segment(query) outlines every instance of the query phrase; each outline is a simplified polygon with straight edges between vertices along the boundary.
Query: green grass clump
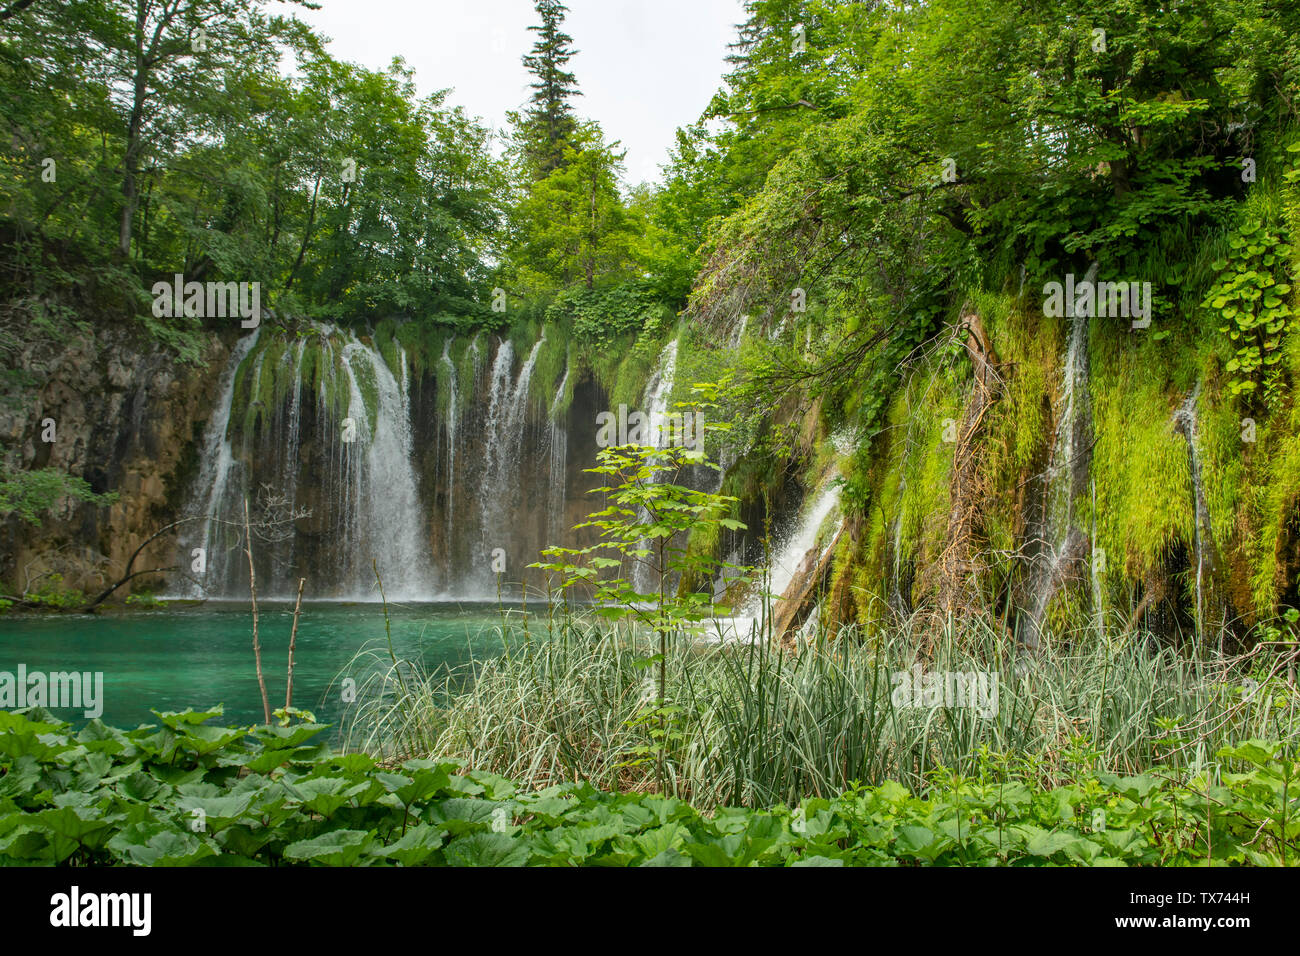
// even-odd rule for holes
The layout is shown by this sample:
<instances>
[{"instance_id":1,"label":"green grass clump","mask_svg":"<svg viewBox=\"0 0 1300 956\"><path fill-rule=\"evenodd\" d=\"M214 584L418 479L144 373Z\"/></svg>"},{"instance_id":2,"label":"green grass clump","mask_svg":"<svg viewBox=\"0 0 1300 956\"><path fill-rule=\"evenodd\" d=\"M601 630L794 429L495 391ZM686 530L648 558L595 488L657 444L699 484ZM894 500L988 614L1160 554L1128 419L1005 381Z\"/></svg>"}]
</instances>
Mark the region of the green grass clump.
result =
<instances>
[{"instance_id":1,"label":"green grass clump","mask_svg":"<svg viewBox=\"0 0 1300 956\"><path fill-rule=\"evenodd\" d=\"M1112 774L1140 774L1159 764L1191 774L1205 771L1206 755L1248 737L1269 737L1294 746L1300 738L1300 700L1278 675L1239 670L1178 655L1145 637L1077 632L1058 636L1037 659L1018 659L1008 637L981 623L927 636L915 619L869 640L823 643L820 633L798 654L749 643L677 644L668 657L668 695L678 714L666 765L673 793L702 807L790 805L807 796L830 798L858 782L922 787L937 768L968 775L978 772L982 752L1014 753L1035 767L1039 786L1058 786L1070 777L1069 752L1088 750L1090 767ZM618 791L652 788L654 771L629 760L647 741L647 729L635 719L646 699L648 638L577 619L559 625L550 639L524 639L512 626L505 655L426 677L404 662L401 683L393 675L372 677L347 728L351 746L396 757L442 755L538 788L576 779ZM971 707L897 707L892 696L895 675L920 663L926 671L996 673L1000 693L995 714L982 718Z\"/></svg>"}]
</instances>

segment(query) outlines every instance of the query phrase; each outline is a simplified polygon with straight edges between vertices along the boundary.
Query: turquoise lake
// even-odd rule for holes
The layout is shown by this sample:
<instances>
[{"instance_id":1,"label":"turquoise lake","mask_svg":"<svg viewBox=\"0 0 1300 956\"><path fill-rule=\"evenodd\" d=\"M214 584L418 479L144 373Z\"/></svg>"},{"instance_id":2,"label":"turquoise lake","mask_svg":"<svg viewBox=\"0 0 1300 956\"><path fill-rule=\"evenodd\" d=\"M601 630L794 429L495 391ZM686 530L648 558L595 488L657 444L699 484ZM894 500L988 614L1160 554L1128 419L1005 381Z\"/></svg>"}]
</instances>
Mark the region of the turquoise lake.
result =
<instances>
[{"instance_id":1,"label":"turquoise lake","mask_svg":"<svg viewBox=\"0 0 1300 956\"><path fill-rule=\"evenodd\" d=\"M224 724L251 724L263 721L252 646L252 625L249 603L231 601L162 610L119 611L95 615L9 614L0 619L0 671L16 673L20 663L30 672L103 672L102 721L124 728L157 721L150 711L225 706ZM355 705L344 702L344 679L351 677L358 687L389 659L383 608L377 604L305 603L295 641L293 706L313 711L319 720L338 726ZM501 653L501 612L496 605L456 603L389 605L393 649L399 659L414 660L431 670ZM263 669L272 710L284 705L293 604L259 603ZM84 723L81 711L50 708L63 719ZM362 650L375 652L358 661L355 656Z\"/></svg>"}]
</instances>

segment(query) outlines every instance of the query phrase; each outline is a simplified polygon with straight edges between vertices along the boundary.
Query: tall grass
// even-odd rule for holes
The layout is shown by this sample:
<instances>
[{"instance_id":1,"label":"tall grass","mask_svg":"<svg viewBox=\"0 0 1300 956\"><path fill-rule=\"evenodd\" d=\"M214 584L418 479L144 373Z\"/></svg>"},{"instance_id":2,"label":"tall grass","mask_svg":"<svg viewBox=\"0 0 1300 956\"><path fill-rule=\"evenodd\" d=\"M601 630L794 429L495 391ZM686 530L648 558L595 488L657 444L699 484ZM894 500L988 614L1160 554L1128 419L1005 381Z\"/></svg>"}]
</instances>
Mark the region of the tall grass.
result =
<instances>
[{"instance_id":1,"label":"tall grass","mask_svg":"<svg viewBox=\"0 0 1300 956\"><path fill-rule=\"evenodd\" d=\"M791 804L807 796L831 796L856 782L879 783L889 778L922 790L932 770L971 774L992 755L1009 755L1045 785L1061 783L1081 766L1133 774L1154 765L1199 770L1222 745L1254 736L1295 740L1300 733L1295 690L1276 678L1254 688L1245 664L1191 659L1141 636L1105 638L1092 631L1060 636L1035 658L1016 656L1004 637L976 622L929 634L913 619L869 641L844 632L833 643L815 638L794 652L764 643L701 644L680 639L668 658L668 697L677 710L667 759L667 787L698 806ZM389 756L451 756L535 788L573 779L619 790L655 789L654 766L637 760L650 741L636 715L658 695L643 661L657 651L649 636L577 618L546 639L522 639L506 624L507 651L500 657L430 674L398 661L366 685L345 731L348 745ZM932 671L994 672L998 681L998 708L989 718L963 706L905 707L893 703L894 676L917 663Z\"/></svg>"}]
</instances>

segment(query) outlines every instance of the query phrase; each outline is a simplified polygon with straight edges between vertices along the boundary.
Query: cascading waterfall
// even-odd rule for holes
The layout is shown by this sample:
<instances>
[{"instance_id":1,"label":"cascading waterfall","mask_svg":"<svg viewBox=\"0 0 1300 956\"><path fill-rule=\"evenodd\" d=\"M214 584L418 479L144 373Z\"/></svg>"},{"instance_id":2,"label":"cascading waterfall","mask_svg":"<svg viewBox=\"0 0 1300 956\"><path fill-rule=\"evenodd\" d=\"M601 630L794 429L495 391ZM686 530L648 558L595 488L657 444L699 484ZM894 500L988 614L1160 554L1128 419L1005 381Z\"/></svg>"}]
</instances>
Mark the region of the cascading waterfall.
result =
<instances>
[{"instance_id":1,"label":"cascading waterfall","mask_svg":"<svg viewBox=\"0 0 1300 956\"><path fill-rule=\"evenodd\" d=\"M746 331L748 320L748 315L742 315L733 335L730 343L732 348L739 347L744 337Z\"/></svg>"},{"instance_id":2,"label":"cascading waterfall","mask_svg":"<svg viewBox=\"0 0 1300 956\"><path fill-rule=\"evenodd\" d=\"M238 371L257 345L258 333L238 343L223 380L217 414L209 425L191 511L209 516L197 545L206 549L208 569L202 592L211 596L242 595L240 550L214 547L220 531L227 543L241 537L244 500L256 509L263 487L275 495L282 525L269 533L254 531L255 556L270 560L270 566L258 574L266 597L292 595L298 575L307 577L317 591L341 597L360 598L374 596L374 563L378 564L388 596L402 601L429 596L433 588L422 524L424 512L412 463L413 442L408 361L404 350L396 346L397 376L375 348L330 326L314 325L310 333L282 351L279 363L270 364L265 350L255 353L248 373L249 415L256 409L262 430L249 432L245 422L231 422ZM325 548L330 558L312 575L303 569L306 547ZM269 408L261 396L273 393L284 384L285 402ZM315 455L311 478L301 474L305 449ZM298 526L302 519L312 522L318 531L304 539ZM341 409L331 398L332 388L345 396ZM306 367L310 339L315 379ZM303 390L318 386L311 402Z\"/></svg>"},{"instance_id":3,"label":"cascading waterfall","mask_svg":"<svg viewBox=\"0 0 1300 956\"><path fill-rule=\"evenodd\" d=\"M667 344L660 354L655 371L645 389L643 401L647 423L646 432L646 444L659 448L665 447L665 431L668 413L668 399L674 387L678 350L678 341L674 339Z\"/></svg>"},{"instance_id":4,"label":"cascading waterfall","mask_svg":"<svg viewBox=\"0 0 1300 956\"><path fill-rule=\"evenodd\" d=\"M659 355L656 367L643 392L642 404L644 411L643 443L655 448L663 448L668 411L668 400L674 388L678 349L677 339L673 339L664 348ZM648 593L658 586L652 577L652 569L644 559L634 565L630 576L633 587L640 593ZM638 520L644 522L649 520L649 513L643 508Z\"/></svg>"},{"instance_id":5,"label":"cascading waterfall","mask_svg":"<svg viewBox=\"0 0 1300 956\"><path fill-rule=\"evenodd\" d=\"M567 365L548 413L549 423L549 451L550 473L548 509L548 536L551 541L559 541L564 531L564 510L566 495L567 461L567 450L568 436L564 418L560 411L569 379L569 369Z\"/></svg>"},{"instance_id":6,"label":"cascading waterfall","mask_svg":"<svg viewBox=\"0 0 1300 956\"><path fill-rule=\"evenodd\" d=\"M839 506L842 485L829 482L819 490L806 505L784 536L778 549L770 556L765 587L757 580L752 592L734 616L718 623L717 633L720 638L749 639L763 622L771 619L781 598L787 591L817 544L819 532L829 517ZM765 605L765 592L774 595L770 616ZM836 529L827 540L833 542L843 521L841 516Z\"/></svg>"},{"instance_id":7,"label":"cascading waterfall","mask_svg":"<svg viewBox=\"0 0 1300 956\"><path fill-rule=\"evenodd\" d=\"M446 427L448 456L446 508L446 528L449 539L454 526L455 476L457 446L456 445L458 414L458 385L455 366L450 356L450 338L444 344L440 361L448 376L449 392Z\"/></svg>"},{"instance_id":8,"label":"cascading waterfall","mask_svg":"<svg viewBox=\"0 0 1300 956\"><path fill-rule=\"evenodd\" d=\"M215 521L220 514L234 461L230 440L228 434L234 388L237 370L258 342L261 331L259 327L250 335L239 340L233 348L220 382L217 402L206 429L200 463L200 470L196 487L200 490L201 502L195 513L204 517L197 536L182 535L182 541L189 540L201 549L206 564L212 554L213 534ZM205 594L204 583L196 579L192 583L187 596L197 598Z\"/></svg>"},{"instance_id":9,"label":"cascading waterfall","mask_svg":"<svg viewBox=\"0 0 1300 956\"><path fill-rule=\"evenodd\" d=\"M377 387L377 405L372 433L368 425L365 441L366 468L357 470L357 501L364 507L350 509L354 518L364 515L365 529L352 525L353 542L369 544L369 556L376 560L387 594L397 600L411 600L429 596L433 589L420 527L424 510L420 502L413 467L408 377L405 352L398 345L397 356L403 379L399 382L381 355L355 341L344 347L345 364L352 387L349 415L361 423L368 413L356 376L357 362L368 362Z\"/></svg>"},{"instance_id":10,"label":"cascading waterfall","mask_svg":"<svg viewBox=\"0 0 1300 956\"><path fill-rule=\"evenodd\" d=\"M1067 314L1071 317L1070 336L1065 359L1062 385L1063 411L1058 420L1050 462L1043 478L1045 484L1044 507L1037 537L1040 549L1031 566L1028 614L1021 640L1028 647L1037 647L1046 610L1058 590L1068 565L1087 556L1088 541L1075 524L1075 502L1089 486L1092 420L1089 393L1088 324L1090 316L1076 314L1072 303L1067 303ZM1092 263L1085 277L1084 282L1095 282L1099 264Z\"/></svg>"},{"instance_id":11,"label":"cascading waterfall","mask_svg":"<svg viewBox=\"0 0 1300 956\"><path fill-rule=\"evenodd\" d=\"M840 484L828 484L819 491L786 536L782 544L770 560L767 591L779 597L785 593L808 554L815 547L819 530L830 514L839 504L841 489ZM762 611L763 595L755 592L746 603L745 613L756 618Z\"/></svg>"},{"instance_id":12,"label":"cascading waterfall","mask_svg":"<svg viewBox=\"0 0 1300 956\"><path fill-rule=\"evenodd\" d=\"M498 512L499 496L494 501L494 495L501 490L494 483L500 470L495 461L505 454L501 447L504 442L505 418L509 412L502 412L509 400L510 377L513 365L513 344L507 339L503 339L498 346L490 377L490 395L486 423L486 443L482 481L479 498L479 527L482 544L489 554L499 542L504 530L498 525L493 525L489 517Z\"/></svg>"},{"instance_id":13,"label":"cascading waterfall","mask_svg":"<svg viewBox=\"0 0 1300 956\"><path fill-rule=\"evenodd\" d=\"M493 366L481 506L480 528L483 545L489 557L510 536L511 515L516 514L521 495L519 469L532 373L539 352L545 341L542 335L534 345L512 386L513 345L507 340L502 340Z\"/></svg>"},{"instance_id":14,"label":"cascading waterfall","mask_svg":"<svg viewBox=\"0 0 1300 956\"><path fill-rule=\"evenodd\" d=\"M1212 571L1214 563L1214 550L1212 526L1203 484L1202 465L1197 445L1198 435L1198 417L1197 410L1201 386L1199 381L1189 396L1175 412L1173 418L1176 428L1184 434L1188 443L1190 475L1192 482L1194 517L1194 554L1196 565L1195 585L1196 589L1195 623L1198 639L1204 636L1205 604L1205 577L1207 566Z\"/></svg>"},{"instance_id":15,"label":"cascading waterfall","mask_svg":"<svg viewBox=\"0 0 1300 956\"><path fill-rule=\"evenodd\" d=\"M495 599L497 548L507 557L503 582L512 592L520 582L542 583L527 567L548 544L592 544L595 532L574 531L566 506L590 490L590 479L571 466L577 455L588 461L596 450L596 429L574 430L571 416L590 422L608 399L576 363L534 388L547 341L540 335L524 353L507 339L398 336L401 326L362 333L320 323L287 329L264 328L236 345L220 382L217 406L202 440L200 465L185 513L212 517L181 530L186 562L193 547L205 547L208 567L195 597L247 599L248 570L241 546L243 501L250 503L259 597L292 600L300 577L310 598L377 600L375 563L388 597L395 600ZM647 428L662 440L675 367L676 347L669 345L644 392Z\"/></svg>"}]
</instances>

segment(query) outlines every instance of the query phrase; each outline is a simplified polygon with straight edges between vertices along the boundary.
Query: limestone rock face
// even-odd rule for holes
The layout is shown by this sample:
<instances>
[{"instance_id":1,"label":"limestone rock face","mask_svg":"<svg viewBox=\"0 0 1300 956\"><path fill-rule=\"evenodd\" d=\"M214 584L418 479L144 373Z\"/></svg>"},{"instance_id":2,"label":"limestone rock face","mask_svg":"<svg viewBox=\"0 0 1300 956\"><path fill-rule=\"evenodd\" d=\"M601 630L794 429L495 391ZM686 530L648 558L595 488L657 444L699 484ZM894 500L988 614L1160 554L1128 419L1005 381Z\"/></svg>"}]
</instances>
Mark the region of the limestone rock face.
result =
<instances>
[{"instance_id":1,"label":"limestone rock face","mask_svg":"<svg viewBox=\"0 0 1300 956\"><path fill-rule=\"evenodd\" d=\"M100 508L66 499L36 527L12 517L0 524L0 577L11 592L22 593L59 573L66 587L92 592L119 576L133 551L158 528L174 519L195 463L195 442L211 412L213 386L230 350L215 334L208 339L200 364L189 365L128 327L106 324L63 343L32 341L14 364L28 373L33 383L0 406L0 443L8 468L35 469L53 467L85 479L95 492L117 491L118 501ZM136 563L138 569L179 564L175 535L158 539ZM132 582L138 589L158 586L159 580L143 576ZM129 584L117 596L129 594Z\"/></svg>"}]
</instances>

